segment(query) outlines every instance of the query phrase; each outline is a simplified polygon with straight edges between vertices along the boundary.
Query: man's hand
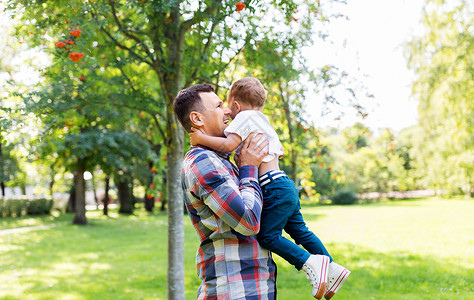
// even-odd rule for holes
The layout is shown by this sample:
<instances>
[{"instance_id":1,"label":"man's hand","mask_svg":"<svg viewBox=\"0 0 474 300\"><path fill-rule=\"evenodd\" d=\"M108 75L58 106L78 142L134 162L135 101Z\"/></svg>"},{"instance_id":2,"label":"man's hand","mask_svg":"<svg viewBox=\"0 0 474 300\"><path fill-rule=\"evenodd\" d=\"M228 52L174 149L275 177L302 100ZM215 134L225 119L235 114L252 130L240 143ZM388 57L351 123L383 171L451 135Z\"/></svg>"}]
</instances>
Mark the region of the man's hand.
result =
<instances>
[{"instance_id":1,"label":"man's hand","mask_svg":"<svg viewBox=\"0 0 474 300\"><path fill-rule=\"evenodd\" d=\"M234 161L236 165L240 167L241 163L240 164L241 159L240 161L240 155L239 155L236 153L234 153Z\"/></svg>"},{"instance_id":2,"label":"man's hand","mask_svg":"<svg viewBox=\"0 0 474 300\"><path fill-rule=\"evenodd\" d=\"M190 134L189 132L190 140L190 144L193 146L197 145L201 142L201 138L204 134L201 130L193 127L191 127L192 132Z\"/></svg>"},{"instance_id":3,"label":"man's hand","mask_svg":"<svg viewBox=\"0 0 474 300\"><path fill-rule=\"evenodd\" d=\"M251 133L244 142L242 148L239 159L241 164L237 163L239 168L246 165L254 165L259 167L261 163L263 158L269 153L268 147L269 141L265 140L257 147L258 142L263 138L263 134L259 133L260 134Z\"/></svg>"}]
</instances>

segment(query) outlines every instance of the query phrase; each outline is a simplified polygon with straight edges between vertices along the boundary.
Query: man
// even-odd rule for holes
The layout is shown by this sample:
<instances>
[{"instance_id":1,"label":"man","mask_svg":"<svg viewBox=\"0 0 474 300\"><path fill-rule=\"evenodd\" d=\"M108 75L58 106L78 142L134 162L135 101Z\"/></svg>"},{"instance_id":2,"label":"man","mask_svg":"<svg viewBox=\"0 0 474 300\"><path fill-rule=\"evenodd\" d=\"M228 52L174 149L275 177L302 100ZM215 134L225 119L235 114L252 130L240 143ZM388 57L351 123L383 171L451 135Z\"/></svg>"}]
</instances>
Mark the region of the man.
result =
<instances>
[{"instance_id":1,"label":"man","mask_svg":"<svg viewBox=\"0 0 474 300\"><path fill-rule=\"evenodd\" d=\"M258 232L262 207L262 194L258 182L258 167L268 152L266 141L257 146L261 136L252 134L244 142L240 157L236 160L239 168L229 160L230 153L222 153L200 146L191 148L184 158L181 177L187 210L200 240L196 261L201 284L198 291L198 299L230 299L235 300L246 299L276 299L276 267L269 251L260 246L256 238ZM185 129L189 132L193 126L208 135L223 137L229 118L230 111L214 92L213 86L206 84L198 84L179 92L174 101L174 112Z\"/></svg>"}]
</instances>

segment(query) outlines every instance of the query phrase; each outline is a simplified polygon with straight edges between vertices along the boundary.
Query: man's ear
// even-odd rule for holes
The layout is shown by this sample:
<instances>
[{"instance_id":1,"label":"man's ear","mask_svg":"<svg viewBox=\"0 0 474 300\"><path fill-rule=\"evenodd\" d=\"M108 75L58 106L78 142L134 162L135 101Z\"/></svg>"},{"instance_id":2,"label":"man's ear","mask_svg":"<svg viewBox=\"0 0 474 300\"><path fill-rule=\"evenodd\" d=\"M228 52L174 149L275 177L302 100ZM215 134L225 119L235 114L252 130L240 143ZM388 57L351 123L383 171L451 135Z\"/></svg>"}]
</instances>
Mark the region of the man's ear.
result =
<instances>
[{"instance_id":1,"label":"man's ear","mask_svg":"<svg viewBox=\"0 0 474 300\"><path fill-rule=\"evenodd\" d=\"M193 127L200 127L204 125L204 121L202 118L202 114L198 112L194 111L192 111L189 116L191 123Z\"/></svg>"}]
</instances>

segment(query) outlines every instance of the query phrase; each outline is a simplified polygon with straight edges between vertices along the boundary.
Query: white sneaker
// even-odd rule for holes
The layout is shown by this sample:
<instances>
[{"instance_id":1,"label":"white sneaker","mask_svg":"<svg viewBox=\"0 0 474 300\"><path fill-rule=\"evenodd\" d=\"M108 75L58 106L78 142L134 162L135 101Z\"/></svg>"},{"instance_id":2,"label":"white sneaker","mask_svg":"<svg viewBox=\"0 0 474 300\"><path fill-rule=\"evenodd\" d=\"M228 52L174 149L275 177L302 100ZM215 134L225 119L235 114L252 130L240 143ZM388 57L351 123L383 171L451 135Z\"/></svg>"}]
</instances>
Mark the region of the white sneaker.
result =
<instances>
[{"instance_id":1,"label":"white sneaker","mask_svg":"<svg viewBox=\"0 0 474 300\"><path fill-rule=\"evenodd\" d=\"M305 273L307 278L309 279L312 286L312 294L315 298L320 299L323 297L326 288L327 282L327 277L329 265L330 260L328 256L322 255L311 255L308 259L304 264L301 270Z\"/></svg>"},{"instance_id":2,"label":"white sneaker","mask_svg":"<svg viewBox=\"0 0 474 300\"><path fill-rule=\"evenodd\" d=\"M329 268L328 283L327 288L324 296L326 300L328 300L332 298L335 294L342 286L345 281L351 272L347 269L341 266L334 262L329 263Z\"/></svg>"}]
</instances>

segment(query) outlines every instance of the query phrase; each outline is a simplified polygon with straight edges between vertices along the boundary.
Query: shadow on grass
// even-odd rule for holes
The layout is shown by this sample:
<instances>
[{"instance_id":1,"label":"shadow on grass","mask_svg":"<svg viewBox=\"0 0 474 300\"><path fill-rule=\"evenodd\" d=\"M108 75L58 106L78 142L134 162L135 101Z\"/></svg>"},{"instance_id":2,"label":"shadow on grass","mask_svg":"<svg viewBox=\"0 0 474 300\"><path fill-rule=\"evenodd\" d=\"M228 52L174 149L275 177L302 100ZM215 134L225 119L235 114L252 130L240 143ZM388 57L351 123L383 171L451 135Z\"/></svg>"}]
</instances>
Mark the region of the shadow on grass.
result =
<instances>
[{"instance_id":1,"label":"shadow on grass","mask_svg":"<svg viewBox=\"0 0 474 300\"><path fill-rule=\"evenodd\" d=\"M337 299L411 299L415 300L424 299L474 299L474 292L472 286L474 279L474 271L461 262L455 264L431 257L420 256L402 252L379 253L363 248L348 244L333 245L329 244L327 249L332 249L331 254L337 263L343 265L351 270L351 274L341 290L337 294ZM303 299L310 299L311 290L306 277L292 266L283 261L279 258L275 258L278 265L278 300L290 299L295 300L295 293L308 296Z\"/></svg>"},{"instance_id":2,"label":"shadow on grass","mask_svg":"<svg viewBox=\"0 0 474 300\"><path fill-rule=\"evenodd\" d=\"M27 233L0 236L0 299L166 299L167 248L167 217L154 215L109 217L95 215L88 217L89 225L83 226L72 225L72 214L59 217L56 227L45 230L32 231ZM193 236L187 239L185 246L186 257L193 257L192 261L187 261L188 265L194 265L195 243L195 234L191 228L187 228L187 236ZM195 271L190 276L195 275Z\"/></svg>"},{"instance_id":3,"label":"shadow on grass","mask_svg":"<svg viewBox=\"0 0 474 300\"><path fill-rule=\"evenodd\" d=\"M0 236L0 299L166 299L167 247L167 220L165 215L148 215L108 217L91 214L88 227L71 225L73 215L59 216L57 226L53 228L25 233ZM349 268L353 273L334 299L338 300L349 299L474 299L472 287L474 276L471 262L458 261L455 257L448 260L404 252L377 252L370 249L350 244L326 244L336 262ZM278 300L312 299L309 283L303 274L275 255L278 267ZM195 299L199 281L196 273L195 256L199 242L189 220L185 215L185 267L186 299ZM305 220L309 222L322 218L326 215L304 212Z\"/></svg>"}]
</instances>

